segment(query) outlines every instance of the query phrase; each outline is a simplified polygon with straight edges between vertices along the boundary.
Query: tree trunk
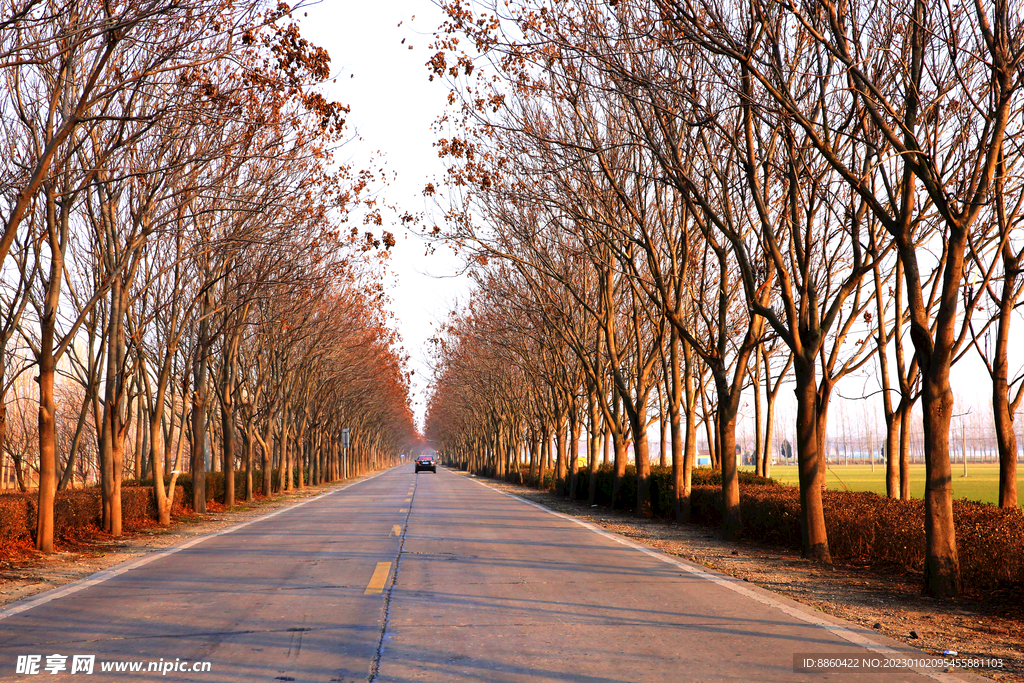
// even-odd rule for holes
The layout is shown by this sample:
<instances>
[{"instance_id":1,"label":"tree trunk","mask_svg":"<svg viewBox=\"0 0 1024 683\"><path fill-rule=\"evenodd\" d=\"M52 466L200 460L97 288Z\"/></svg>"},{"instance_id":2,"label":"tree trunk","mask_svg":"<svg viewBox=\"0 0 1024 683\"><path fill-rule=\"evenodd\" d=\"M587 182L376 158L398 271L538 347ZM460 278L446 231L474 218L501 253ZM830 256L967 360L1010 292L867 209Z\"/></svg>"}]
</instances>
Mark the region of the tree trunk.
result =
<instances>
[{"instance_id":1,"label":"tree trunk","mask_svg":"<svg viewBox=\"0 0 1024 683\"><path fill-rule=\"evenodd\" d=\"M926 469L925 514L925 537L927 550L924 569L925 589L928 595L938 598L956 597L961 591L961 583L952 507L952 477L949 453L949 433L954 399L948 379L948 366L929 367L923 374L922 399L923 409Z\"/></svg>"},{"instance_id":2,"label":"tree trunk","mask_svg":"<svg viewBox=\"0 0 1024 683\"><path fill-rule=\"evenodd\" d=\"M1016 282L1016 276L1011 269L1015 264L1007 261L1005 268L1007 272L1004 276L995 346L995 352L992 365L993 375L992 395L993 411L999 458L999 488L998 505L1003 508L1016 508L1018 504L1017 481L1017 442L1014 427L1014 407L1010 402L1008 353L1011 317L1013 313L1014 303L1012 295Z\"/></svg>"},{"instance_id":3,"label":"tree trunk","mask_svg":"<svg viewBox=\"0 0 1024 683\"><path fill-rule=\"evenodd\" d=\"M646 430L646 394L639 402L639 408L633 443L634 448L637 484L636 512L644 516L652 516L651 492L651 472L649 446Z\"/></svg>"},{"instance_id":4,"label":"tree trunk","mask_svg":"<svg viewBox=\"0 0 1024 683\"><path fill-rule=\"evenodd\" d=\"M38 425L40 467L39 478L36 541L36 548L43 553L53 553L54 509L56 486L56 436L54 384L55 364L53 356L53 347L56 310L49 307L40 322L40 351L38 359L39 404Z\"/></svg>"},{"instance_id":5,"label":"tree trunk","mask_svg":"<svg viewBox=\"0 0 1024 683\"><path fill-rule=\"evenodd\" d=\"M538 484L538 488L544 490L544 481L546 473L550 468L551 454L551 435L547 432L546 425L542 432L542 444L541 463Z\"/></svg>"},{"instance_id":6,"label":"tree trunk","mask_svg":"<svg viewBox=\"0 0 1024 683\"><path fill-rule=\"evenodd\" d=\"M73 480L75 459L80 446L82 434L84 433L88 415L88 410L91 398L87 392L83 401L71 446L65 466L64 471L58 486L58 490L64 490ZM3 441L3 437L0 435L0 445ZM0 425L4 420L0 418Z\"/></svg>"},{"instance_id":7,"label":"tree trunk","mask_svg":"<svg viewBox=\"0 0 1024 683\"><path fill-rule=\"evenodd\" d=\"M104 396L101 457L103 461L102 469L103 525L105 530L113 536L120 536L122 524L121 493L125 446L125 428L121 416L125 400L126 383L125 378L125 347L124 310L126 293L119 278L115 278L110 290L111 294L107 332L108 353Z\"/></svg>"},{"instance_id":8,"label":"tree trunk","mask_svg":"<svg viewBox=\"0 0 1024 683\"><path fill-rule=\"evenodd\" d=\"M579 421L574 418L570 419L569 430L570 437L568 446L569 468L569 491L568 493L570 500L576 500L578 479L579 463L578 443L579 441Z\"/></svg>"},{"instance_id":9,"label":"tree trunk","mask_svg":"<svg viewBox=\"0 0 1024 683\"><path fill-rule=\"evenodd\" d=\"M294 443L293 449L297 457L295 458L297 467L296 488L301 489L305 488L305 484L306 464L305 465L306 441L305 437L306 429L306 421L304 417L300 425Z\"/></svg>"},{"instance_id":10,"label":"tree trunk","mask_svg":"<svg viewBox=\"0 0 1024 683\"><path fill-rule=\"evenodd\" d=\"M755 435L754 460L756 476L764 476L763 464L761 456L762 450L762 405L761 390L762 388L761 355L756 348L753 354L755 359L754 370L754 384L753 388L755 413L755 427L754 431Z\"/></svg>"},{"instance_id":11,"label":"tree trunk","mask_svg":"<svg viewBox=\"0 0 1024 683\"><path fill-rule=\"evenodd\" d=\"M596 505L596 492L599 455L602 432L599 417L599 407L597 401L596 391L592 389L588 394L588 419L590 433L588 455L588 484L587 503L591 506Z\"/></svg>"},{"instance_id":12,"label":"tree trunk","mask_svg":"<svg viewBox=\"0 0 1024 683\"><path fill-rule=\"evenodd\" d=\"M722 478L723 512L723 523L722 534L727 540L737 538L742 530L742 518L741 514L736 452L736 416L722 406L726 402L719 398L718 438Z\"/></svg>"},{"instance_id":13,"label":"tree trunk","mask_svg":"<svg viewBox=\"0 0 1024 683\"><path fill-rule=\"evenodd\" d=\"M701 380L699 390L701 402L709 455L713 468L720 468L720 454L716 436L717 428L714 417L707 404L707 397L705 389L705 380Z\"/></svg>"},{"instance_id":14,"label":"tree trunk","mask_svg":"<svg viewBox=\"0 0 1024 683\"><path fill-rule=\"evenodd\" d=\"M201 514L206 512L206 447L207 415L207 370L208 364L207 345L208 327L207 316L210 307L209 295L205 295L202 319L200 323L195 352L196 356L193 369L193 393L191 429L192 437L191 466L193 511Z\"/></svg>"},{"instance_id":15,"label":"tree trunk","mask_svg":"<svg viewBox=\"0 0 1024 683\"><path fill-rule=\"evenodd\" d=\"M627 463L627 455L628 444L620 429L615 429L611 431L612 436L613 454L613 471L612 504L612 508L621 507L621 503L619 494L624 476Z\"/></svg>"},{"instance_id":16,"label":"tree trunk","mask_svg":"<svg viewBox=\"0 0 1024 683\"><path fill-rule=\"evenodd\" d=\"M309 465L309 485L314 486L319 485L321 473L320 467L319 450L317 446L318 435L311 430L307 437L306 447L307 449L307 458Z\"/></svg>"},{"instance_id":17,"label":"tree trunk","mask_svg":"<svg viewBox=\"0 0 1024 683\"><path fill-rule=\"evenodd\" d=\"M723 513L723 524L722 531L724 539L736 539L742 531L742 524L736 450L736 425L738 409L738 400L732 399L725 368L716 368L713 372L718 397L717 406L717 438L722 479ZM738 372L747 372L740 368Z\"/></svg>"},{"instance_id":18,"label":"tree trunk","mask_svg":"<svg viewBox=\"0 0 1024 683\"><path fill-rule=\"evenodd\" d=\"M900 492L899 499L904 500L910 500L910 445L911 428L910 419L912 412L912 404L902 400L898 415L898 420L900 429L899 460Z\"/></svg>"},{"instance_id":19,"label":"tree trunk","mask_svg":"<svg viewBox=\"0 0 1024 683\"><path fill-rule=\"evenodd\" d=\"M230 389L227 385L224 389L224 398L221 403L222 443L222 449L224 484L224 505L229 508L235 504L235 478L234 474L235 440L235 434L232 398Z\"/></svg>"},{"instance_id":20,"label":"tree trunk","mask_svg":"<svg viewBox=\"0 0 1024 683\"><path fill-rule=\"evenodd\" d=\"M900 499L900 484L899 435L902 413L897 410L885 413L886 433L885 443L886 457L886 487L887 497L891 499Z\"/></svg>"},{"instance_id":21,"label":"tree trunk","mask_svg":"<svg viewBox=\"0 0 1024 683\"><path fill-rule=\"evenodd\" d=\"M174 488L178 474L177 472L172 473L169 487L165 490L164 477L164 461L163 454L157 451L161 440L161 416L162 406L158 403L155 411L151 414L149 423L150 437L151 459L153 471L153 483L159 526L170 526L170 513L173 503Z\"/></svg>"},{"instance_id":22,"label":"tree trunk","mask_svg":"<svg viewBox=\"0 0 1024 683\"><path fill-rule=\"evenodd\" d=\"M766 406L766 413L765 436L762 452L758 456L761 460L761 475L766 478L771 478L772 450L771 444L774 436L774 401L769 399Z\"/></svg>"},{"instance_id":23,"label":"tree trunk","mask_svg":"<svg viewBox=\"0 0 1024 683\"><path fill-rule=\"evenodd\" d=\"M804 557L819 562L830 564L831 560L823 512L822 498L825 470L822 460L821 441L817 432L818 422L818 394L815 384L814 357L807 360L797 357L793 359L796 384L797 408L796 434L801 506L801 526Z\"/></svg>"},{"instance_id":24,"label":"tree trunk","mask_svg":"<svg viewBox=\"0 0 1024 683\"><path fill-rule=\"evenodd\" d=\"M25 475L24 466L20 456L15 456L12 452L11 456L15 479L18 489L22 493L28 493L28 487Z\"/></svg>"},{"instance_id":25,"label":"tree trunk","mask_svg":"<svg viewBox=\"0 0 1024 683\"><path fill-rule=\"evenodd\" d=\"M553 479L554 491L556 495L564 495L564 489L566 446L566 425L564 420L559 420L555 433L555 470Z\"/></svg>"},{"instance_id":26,"label":"tree trunk","mask_svg":"<svg viewBox=\"0 0 1024 683\"><path fill-rule=\"evenodd\" d=\"M685 401L686 419L686 426L684 443L682 480L678 489L677 521L689 522L691 513L692 475L697 456L697 429L696 420L697 408L692 351L688 343L683 339L682 346L684 364L682 389ZM678 416L673 425L673 448L679 436ZM672 361L675 365L674 373L678 374L678 356Z\"/></svg>"},{"instance_id":27,"label":"tree trunk","mask_svg":"<svg viewBox=\"0 0 1024 683\"><path fill-rule=\"evenodd\" d=\"M165 364L159 376L155 400L151 404L153 408L149 413L148 417L150 460L153 476L153 484L157 510L158 522L161 526L170 526L170 512L172 508L181 450L179 442L178 457L167 488L164 483L165 463L169 463L169 458L164 454L169 452L170 443L164 444L164 433L162 429L166 391L170 378L170 361L165 359ZM147 396L150 396L149 381L147 371L144 364L140 364L140 370L146 390Z\"/></svg>"},{"instance_id":28,"label":"tree trunk","mask_svg":"<svg viewBox=\"0 0 1024 683\"><path fill-rule=\"evenodd\" d=\"M664 469L668 466L667 443L666 425L667 421L663 411L659 416L659 466Z\"/></svg>"},{"instance_id":29,"label":"tree trunk","mask_svg":"<svg viewBox=\"0 0 1024 683\"><path fill-rule=\"evenodd\" d=\"M279 434L281 485L281 491L286 492L291 491L293 487L292 455L291 451L290 426L287 420L287 406L282 414L282 423Z\"/></svg>"},{"instance_id":30,"label":"tree trunk","mask_svg":"<svg viewBox=\"0 0 1024 683\"><path fill-rule=\"evenodd\" d=\"M612 440L611 431L610 427L606 427L603 434L602 447L602 465L608 465L610 460L610 455Z\"/></svg>"},{"instance_id":31,"label":"tree trunk","mask_svg":"<svg viewBox=\"0 0 1024 683\"><path fill-rule=\"evenodd\" d=\"M272 467L272 452L270 443L272 439L272 420L268 417L264 437L260 438L260 442L262 454L262 496L269 497L272 491L273 468ZM258 435L254 429L254 435Z\"/></svg>"},{"instance_id":32,"label":"tree trunk","mask_svg":"<svg viewBox=\"0 0 1024 683\"><path fill-rule=\"evenodd\" d=\"M770 372L769 357L762 351L765 374L766 392L766 412L765 433L762 458L762 475L767 478L771 476L772 452L773 454L772 444L774 436L774 425L775 405L779 388L782 383L782 379L789 367L788 363L773 386Z\"/></svg>"},{"instance_id":33,"label":"tree trunk","mask_svg":"<svg viewBox=\"0 0 1024 683\"><path fill-rule=\"evenodd\" d=\"M136 483L143 478L143 471L146 467L146 463L143 454L143 446L145 430L143 428L143 418L142 395L141 389L137 375L136 377L136 386L138 391L135 406L135 431L134 454L133 462L134 466L134 476Z\"/></svg>"},{"instance_id":34,"label":"tree trunk","mask_svg":"<svg viewBox=\"0 0 1024 683\"><path fill-rule=\"evenodd\" d=\"M539 443L536 436L531 436L531 441L529 449L529 475L531 485L535 485L538 475L538 467L539 455L538 451L539 447Z\"/></svg>"},{"instance_id":35,"label":"tree trunk","mask_svg":"<svg viewBox=\"0 0 1024 683\"><path fill-rule=\"evenodd\" d=\"M38 418L39 466L36 548L43 553L53 553L54 509L56 489L56 411L54 389L56 362L54 355L54 343L59 300L64 267L62 246L56 234L56 201L52 189L48 189L46 207L50 258L49 277L46 284L43 311L39 321L40 337L38 358L39 406Z\"/></svg>"},{"instance_id":36,"label":"tree trunk","mask_svg":"<svg viewBox=\"0 0 1024 683\"><path fill-rule=\"evenodd\" d=\"M6 452L7 411L6 404L6 392L3 391L3 386L6 382L4 374L4 366L0 364L0 460ZM13 457L12 459L12 468L13 466Z\"/></svg>"}]
</instances>

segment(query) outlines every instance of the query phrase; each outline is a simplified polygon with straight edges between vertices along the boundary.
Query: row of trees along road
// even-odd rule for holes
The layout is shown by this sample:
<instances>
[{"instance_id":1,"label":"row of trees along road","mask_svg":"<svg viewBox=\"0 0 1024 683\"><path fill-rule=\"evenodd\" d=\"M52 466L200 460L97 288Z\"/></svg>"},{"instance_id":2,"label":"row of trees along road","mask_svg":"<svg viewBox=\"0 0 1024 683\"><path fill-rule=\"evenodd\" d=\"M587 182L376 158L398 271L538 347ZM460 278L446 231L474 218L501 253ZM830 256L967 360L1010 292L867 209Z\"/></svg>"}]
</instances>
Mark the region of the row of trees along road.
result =
<instances>
[{"instance_id":1,"label":"row of trees along road","mask_svg":"<svg viewBox=\"0 0 1024 683\"><path fill-rule=\"evenodd\" d=\"M503 472L525 444L542 455L554 434L558 480L566 476L565 432L571 445L581 429L611 433L617 478L622 479L628 440L636 454L638 510L649 506L647 430L655 404L669 413L678 516L685 519L699 410L721 470L727 535L741 528L735 443L736 419L743 387L754 381L758 405L770 415L783 377L794 384L804 555L822 562L831 561L821 499L825 434L833 388L843 376L874 366L885 406L888 496L908 497L907 449L911 408L921 401L927 466L925 592L944 598L961 592L952 508L950 425L954 407L949 368L966 353L980 352L991 374L994 417L1000 447L1000 505L1017 506L1014 413L1021 399L1020 375L1010 369L1010 326L1020 303L1024 241L1021 230L1023 21L1010 2L840 1L796 4L779 0L649 0L473 3L443 2L448 18L427 68L451 86L452 112L439 124L439 152L450 161L447 195L436 199L446 218L432 231L470 256L480 290L473 307L439 337L438 384L430 406L428 429L442 451Z\"/></svg>"},{"instance_id":2,"label":"row of trees along road","mask_svg":"<svg viewBox=\"0 0 1024 683\"><path fill-rule=\"evenodd\" d=\"M115 536L121 532L121 483L125 470L153 478L160 523L167 524L178 471L191 471L195 511L206 511L205 468L211 449L222 455L226 503L233 502L236 460L246 468L245 496L251 499L254 461L262 451L263 492L331 480L381 466L416 436L407 399L408 376L397 340L385 324L377 264L394 239L340 226L357 205L370 217L379 215L366 191L372 176L335 163L332 155L343 139L346 108L323 97L315 87L329 77L329 55L301 37L288 5L255 0L148 0L52 2L7 0L0 12L0 135L5 151L0 169L2 287L0 299L0 407L23 371L35 372L38 385L38 549L52 552L54 492L72 481L78 460L96 458L102 487L103 527ZM57 418L77 425L68 449L57 453ZM341 457L341 429L348 427L353 439L347 459ZM126 439L134 432L134 468L125 461ZM82 447L89 427L96 431L95 452Z\"/></svg>"}]
</instances>

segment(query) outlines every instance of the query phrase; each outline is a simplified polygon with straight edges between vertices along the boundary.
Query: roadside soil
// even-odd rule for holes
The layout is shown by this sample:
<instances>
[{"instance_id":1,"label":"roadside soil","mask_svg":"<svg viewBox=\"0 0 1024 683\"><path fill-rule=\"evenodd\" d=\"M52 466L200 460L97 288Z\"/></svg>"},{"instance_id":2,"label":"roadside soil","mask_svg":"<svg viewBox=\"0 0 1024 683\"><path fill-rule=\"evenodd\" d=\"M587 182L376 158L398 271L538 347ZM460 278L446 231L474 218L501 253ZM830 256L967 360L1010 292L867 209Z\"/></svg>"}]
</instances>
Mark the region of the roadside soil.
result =
<instances>
[{"instance_id":1,"label":"roadside soil","mask_svg":"<svg viewBox=\"0 0 1024 683\"><path fill-rule=\"evenodd\" d=\"M600 527L675 556L755 584L832 615L867 627L934 656L953 649L960 658L1002 658L1004 668L972 671L995 680L1024 682L1024 606L1019 595L1005 600L975 601L966 599L944 602L921 596L919 577L885 575L869 569L841 564L829 570L801 558L798 552L747 542L727 542L720 539L715 528L648 519L602 507L593 507L523 486L481 478L482 483Z\"/></svg>"},{"instance_id":2,"label":"roadside soil","mask_svg":"<svg viewBox=\"0 0 1024 683\"><path fill-rule=\"evenodd\" d=\"M7 548L0 555L0 608L7 604L25 599L44 591L71 583L97 572L157 550L249 520L352 483L365 477L291 491L285 494L237 505L227 510L215 502L208 503L208 514L200 515L190 512L174 517L170 527L160 527L155 524L142 527L115 538L98 531L92 535L60 544L60 551L47 556L37 552L29 545Z\"/></svg>"}]
</instances>

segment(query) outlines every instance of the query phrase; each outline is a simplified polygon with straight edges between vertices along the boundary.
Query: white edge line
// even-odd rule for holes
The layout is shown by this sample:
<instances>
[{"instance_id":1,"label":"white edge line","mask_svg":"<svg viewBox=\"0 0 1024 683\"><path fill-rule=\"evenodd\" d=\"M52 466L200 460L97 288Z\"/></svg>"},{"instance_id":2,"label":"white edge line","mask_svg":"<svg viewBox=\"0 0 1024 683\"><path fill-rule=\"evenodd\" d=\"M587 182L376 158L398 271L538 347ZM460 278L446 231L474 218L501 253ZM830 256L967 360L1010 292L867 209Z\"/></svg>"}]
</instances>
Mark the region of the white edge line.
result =
<instances>
[{"instance_id":1,"label":"white edge line","mask_svg":"<svg viewBox=\"0 0 1024 683\"><path fill-rule=\"evenodd\" d=\"M231 533L257 522L266 520L288 511L345 490L351 487L370 480L390 470L384 470L369 477L345 485L336 489L314 496L260 516L220 530L199 536L175 545L148 553L140 558L105 569L66 585L43 592L24 600L11 603L0 611L0 621L104 582L117 576L199 544L207 540Z\"/></svg>"},{"instance_id":2,"label":"white edge line","mask_svg":"<svg viewBox=\"0 0 1024 683\"><path fill-rule=\"evenodd\" d=\"M642 545L622 536L605 530L592 524L551 509L541 504L495 488L477 479L468 479L490 490L520 501L555 516L577 524L597 534L671 565L763 604L779 610L788 615L805 622L825 629L840 638L873 652L890 655L905 653L873 640L849 627L837 624L747 588L741 580L705 570L679 560L661 551ZM965 680L962 676L921 668L911 668L917 673L945 683L959 682ZM961 672L969 676L974 677L970 672Z\"/></svg>"}]
</instances>

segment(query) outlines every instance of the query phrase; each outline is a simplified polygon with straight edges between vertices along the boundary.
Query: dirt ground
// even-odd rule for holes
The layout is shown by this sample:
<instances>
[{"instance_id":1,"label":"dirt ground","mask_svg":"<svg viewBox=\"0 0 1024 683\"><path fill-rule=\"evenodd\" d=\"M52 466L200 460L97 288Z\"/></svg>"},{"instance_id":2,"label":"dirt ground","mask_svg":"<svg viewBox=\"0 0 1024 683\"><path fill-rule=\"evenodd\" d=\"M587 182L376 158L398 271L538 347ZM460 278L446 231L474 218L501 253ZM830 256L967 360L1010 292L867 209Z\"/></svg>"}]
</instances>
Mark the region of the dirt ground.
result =
<instances>
[{"instance_id":1,"label":"dirt ground","mask_svg":"<svg viewBox=\"0 0 1024 683\"><path fill-rule=\"evenodd\" d=\"M81 539L74 543L57 546L62 549L50 556L44 556L27 547L7 549L0 557L0 606L30 597L35 594L73 582L118 564L200 535L205 535L293 504L303 499L322 494L358 480L350 480L346 482L306 488L275 497L237 506L226 512L213 503L207 515L191 514L174 519L170 527L149 526L116 538L98 534L92 538Z\"/></svg>"},{"instance_id":2,"label":"dirt ground","mask_svg":"<svg viewBox=\"0 0 1024 683\"><path fill-rule=\"evenodd\" d=\"M939 601L921 596L919 578L910 576L885 576L861 567L843 566L827 569L802 559L796 552L751 543L722 541L712 527L679 524L642 518L600 507L592 507L522 486L481 479L484 483L689 561L756 584L827 613L870 628L931 655L952 649L961 658L1002 658L1004 666L1002 670L978 670L974 672L1000 681L1024 682L1024 606L1018 602Z\"/></svg>"}]
</instances>

